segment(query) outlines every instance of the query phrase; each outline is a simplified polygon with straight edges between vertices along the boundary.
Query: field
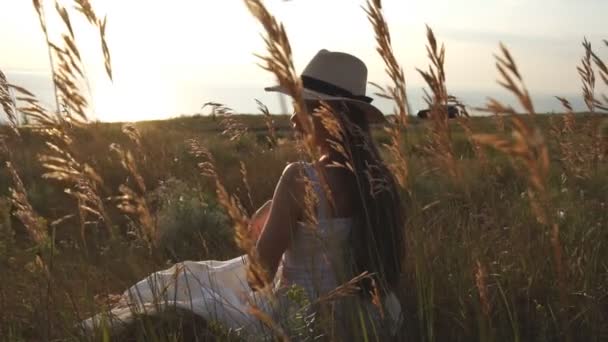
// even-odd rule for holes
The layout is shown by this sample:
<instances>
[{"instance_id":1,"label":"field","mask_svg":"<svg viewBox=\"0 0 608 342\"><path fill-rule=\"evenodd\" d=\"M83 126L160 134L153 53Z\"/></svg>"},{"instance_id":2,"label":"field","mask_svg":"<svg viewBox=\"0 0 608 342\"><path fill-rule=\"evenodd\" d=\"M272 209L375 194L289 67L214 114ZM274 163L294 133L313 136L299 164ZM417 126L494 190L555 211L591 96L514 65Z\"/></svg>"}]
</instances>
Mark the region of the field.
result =
<instances>
[{"instance_id":1,"label":"field","mask_svg":"<svg viewBox=\"0 0 608 342\"><path fill-rule=\"evenodd\" d=\"M549 216L558 222L566 277L566 309L562 309L553 264L550 230L537 221L527 198L525 178L519 176L507 158L488 150L488 166L482 165L475 155L462 128L454 121L450 125L457 163L464 171L462 185L455 186L446 172L430 170L431 157L422 150L431 122L413 120L403 143L410 165L410 194L406 200L408 251L401 296L406 313L405 336L407 340L443 340L450 336L463 340L486 339L555 340L568 329L575 337L606 338L607 272L608 241L606 199L608 188L606 164L601 164L584 178L570 178L558 157L560 153L555 141L551 150L552 166L547 182L552 208ZM13 184L5 168L2 173L2 254L3 280L0 287L1 336L8 340L34 340L69 336L72 324L102 307L108 295L121 293L124 289L150 272L182 260L226 259L240 254L233 238L234 231L226 214L216 198L213 182L199 174L196 160L189 154L185 139L199 139L214 155L217 168L227 189L237 195L249 214L270 196L284 165L303 157L295 149L286 117L275 117L276 135L282 143L270 149L264 119L259 116L236 116L249 130L231 142L218 122L204 116L134 124L142 137L138 146L123 133L121 124L91 124L74 132L79 145L73 148L83 162L97 170L103 182L98 190L103 198L117 196L119 185L133 183L109 147L114 142L132 150L141 149L134 157L148 190L144 195L153 216L157 244L149 248L133 220L115 207L116 201L103 200L118 236L110 240L102 223L94 220L81 227L77 216L70 217L57 224L45 223L49 229L51 247L34 244L19 220L8 215L13 209L6 189ZM20 141L8 141L12 161L26 188L29 201L36 212L47 221L77 212L77 202L63 191L64 184L40 178L43 170L35 158L43 149L43 140L26 128L22 128ZM494 117L471 119L472 130L490 133L498 130ZM564 116L539 116L534 121L548 131L550 121L561 122ZM602 118L577 113L577 124L582 126ZM378 142L389 143L389 136L378 128L374 133ZM247 171L248 194L241 172L241 161ZM569 320L564 326L559 309Z\"/></svg>"},{"instance_id":2,"label":"field","mask_svg":"<svg viewBox=\"0 0 608 342\"><path fill-rule=\"evenodd\" d=\"M395 103L395 111L386 127L374 126L373 137L398 182L406 215L406 245L398 296L405 314L397 341L608 341L608 117L608 98L599 92L601 82L608 86L608 68L586 40L579 69L587 112L575 112L563 98L564 114L546 115L538 114L509 49L501 45L496 60L499 82L517 103L517 109L489 98L484 110L489 116L448 118L446 104L467 108L447 91L444 67L446 50L428 28L429 69L418 71L428 85L429 119L418 119L409 113L405 79L394 54L379 0L367 2L366 10L376 36L376 44L392 83L378 90ZM60 111L42 108L35 95L0 76L0 103L10 122L0 128L0 286L0 341L83 340L74 324L110 306L127 287L152 272L184 260L222 260L250 252L245 230L249 216L270 197L286 163L316 157L309 140L295 141L287 116L237 115L224 106L212 103L218 116L200 116L124 124L92 122L88 116L87 92L78 86L86 77L67 11L59 5L55 9L66 27L59 45L47 40ZM308 121L299 78L291 60L291 48L284 28L258 0L244 1L264 29L266 50L259 61L290 93L296 115ZM189 333L196 327L192 317L170 316L156 322L143 324L135 340L190 340ZM111 55L104 37L105 23L84 0L77 0L80 15L98 30L106 71L112 78ZM272 330L278 340L311 340L320 336L316 326L307 333L286 328ZM206 327L219 339L239 339L219 327ZM97 338L110 340L103 328ZM28 125L19 124L18 115L27 118ZM38 6L43 32L47 30Z\"/></svg>"}]
</instances>

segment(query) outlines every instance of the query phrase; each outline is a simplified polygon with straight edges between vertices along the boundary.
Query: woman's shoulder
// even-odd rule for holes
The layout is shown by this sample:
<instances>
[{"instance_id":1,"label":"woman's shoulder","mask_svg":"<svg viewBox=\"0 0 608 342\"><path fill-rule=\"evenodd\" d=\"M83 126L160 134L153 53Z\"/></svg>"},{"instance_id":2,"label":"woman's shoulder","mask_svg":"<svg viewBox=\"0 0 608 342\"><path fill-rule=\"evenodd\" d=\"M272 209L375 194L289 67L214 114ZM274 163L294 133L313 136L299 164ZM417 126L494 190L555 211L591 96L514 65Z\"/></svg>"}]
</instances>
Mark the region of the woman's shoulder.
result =
<instances>
[{"instance_id":1,"label":"woman's shoulder","mask_svg":"<svg viewBox=\"0 0 608 342\"><path fill-rule=\"evenodd\" d=\"M291 190L294 194L300 194L304 189L306 183L306 179L311 180L309 179L313 178L312 173L314 171L314 167L309 163L300 161L288 163L284 169L280 179L278 183L281 183Z\"/></svg>"},{"instance_id":2,"label":"woman's shoulder","mask_svg":"<svg viewBox=\"0 0 608 342\"><path fill-rule=\"evenodd\" d=\"M313 167L311 163L300 161L292 162L287 164L283 171L282 177L295 180L299 178L303 175L307 175L309 171Z\"/></svg>"}]
</instances>

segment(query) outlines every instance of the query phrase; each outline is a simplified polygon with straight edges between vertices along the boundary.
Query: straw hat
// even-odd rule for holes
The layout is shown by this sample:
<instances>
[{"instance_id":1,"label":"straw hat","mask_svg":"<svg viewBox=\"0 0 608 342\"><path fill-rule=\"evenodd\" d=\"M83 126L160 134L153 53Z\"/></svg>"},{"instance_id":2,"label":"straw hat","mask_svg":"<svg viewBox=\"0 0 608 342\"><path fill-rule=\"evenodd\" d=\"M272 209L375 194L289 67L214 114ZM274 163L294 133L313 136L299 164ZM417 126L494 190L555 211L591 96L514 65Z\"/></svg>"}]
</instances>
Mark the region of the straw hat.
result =
<instances>
[{"instance_id":1,"label":"straw hat","mask_svg":"<svg viewBox=\"0 0 608 342\"><path fill-rule=\"evenodd\" d=\"M357 106L366 114L369 123L387 122L380 110L371 104L373 99L365 95L367 82L367 67L361 60L354 56L346 53L338 52L334 52L323 49L318 52L312 59L301 74L301 79L303 86L303 96L305 100L340 101L351 103ZM265 91L287 93L283 87L279 86L266 87Z\"/></svg>"}]
</instances>

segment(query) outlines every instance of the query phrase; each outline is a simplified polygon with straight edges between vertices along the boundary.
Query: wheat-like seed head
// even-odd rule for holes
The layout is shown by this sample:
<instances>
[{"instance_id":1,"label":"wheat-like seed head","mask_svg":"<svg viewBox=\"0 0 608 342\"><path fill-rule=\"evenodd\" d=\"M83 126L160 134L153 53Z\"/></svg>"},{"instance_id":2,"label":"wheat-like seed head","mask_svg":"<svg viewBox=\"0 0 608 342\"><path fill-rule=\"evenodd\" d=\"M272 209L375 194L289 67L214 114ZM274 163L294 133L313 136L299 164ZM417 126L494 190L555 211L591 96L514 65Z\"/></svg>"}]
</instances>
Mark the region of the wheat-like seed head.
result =
<instances>
[{"instance_id":1,"label":"wheat-like seed head","mask_svg":"<svg viewBox=\"0 0 608 342\"><path fill-rule=\"evenodd\" d=\"M29 237L34 243L39 244L45 243L48 239L47 227L44 219L37 214L29 202L24 184L10 161L6 163L6 167L12 179L13 187L9 187L9 191L11 196L11 201L14 207L15 207L14 214L24 226Z\"/></svg>"},{"instance_id":2,"label":"wheat-like seed head","mask_svg":"<svg viewBox=\"0 0 608 342\"><path fill-rule=\"evenodd\" d=\"M78 203L78 210L80 214L81 232L84 242L84 227L87 213L91 213L97 217L103 217L107 226L110 222L109 218L105 213L101 199L96 193L97 186L90 187L91 183L101 184L101 179L90 166L79 164L68 151L49 141L47 145L51 153L40 157L39 159L47 170L42 178L51 178L63 181L67 181L72 184L72 188L66 189L66 193L74 197ZM39 103L35 95L23 88L15 85L9 85L17 94L16 100L25 104L17 108L23 115L34 123L33 130L63 145L67 148L72 144L72 140L67 130L66 121L60 121ZM55 225L64 221L56 220Z\"/></svg>"},{"instance_id":3,"label":"wheat-like seed head","mask_svg":"<svg viewBox=\"0 0 608 342\"><path fill-rule=\"evenodd\" d=\"M596 66L598 68L600 77L606 86L608 86L608 67L606 64L595 52L591 51L591 55ZM597 108L602 109L600 110L608 111L608 94L602 94L603 103L596 103ZM604 42L608 47L608 41L605 40Z\"/></svg>"},{"instance_id":4,"label":"wheat-like seed head","mask_svg":"<svg viewBox=\"0 0 608 342\"><path fill-rule=\"evenodd\" d=\"M311 305L313 306L322 303L332 302L342 298L347 297L353 296L357 294L361 291L360 282L366 279L372 279L375 275L366 271L345 282L331 291L317 298Z\"/></svg>"},{"instance_id":5,"label":"wheat-like seed head","mask_svg":"<svg viewBox=\"0 0 608 342\"><path fill-rule=\"evenodd\" d=\"M489 317L491 313L491 306L490 299L487 282L487 277L488 275L485 266L478 260L476 260L475 271L475 283L478 293L482 309L483 314L487 317Z\"/></svg>"},{"instance_id":6,"label":"wheat-like seed head","mask_svg":"<svg viewBox=\"0 0 608 342\"><path fill-rule=\"evenodd\" d=\"M308 223L308 227L317 227L318 221L315 208L316 209L318 205L319 199L314 189L314 185L309 178L302 174L300 177L304 187L304 201L303 212L304 222Z\"/></svg>"},{"instance_id":7,"label":"wheat-like seed head","mask_svg":"<svg viewBox=\"0 0 608 342\"><path fill-rule=\"evenodd\" d=\"M57 116L53 114L40 103L35 95L26 89L22 87L12 84L8 84L9 88L15 92L16 110L21 113L25 120L25 121L33 123L32 129L37 132L42 134L50 138L56 138L70 144L71 140L65 133L61 122L57 120Z\"/></svg>"},{"instance_id":8,"label":"wheat-like seed head","mask_svg":"<svg viewBox=\"0 0 608 342\"><path fill-rule=\"evenodd\" d=\"M438 170L446 171L456 183L461 184L462 180L462 171L455 161L449 124L448 110L447 106L449 97L447 92L446 83L446 76L444 67L445 61L445 46L442 44L440 48L434 34L431 28L427 26L427 41L428 39L427 51L428 57L431 63L426 71L417 69L431 90L431 95L425 89L425 99L430 108L431 127L430 131L429 144L425 149L432 157Z\"/></svg>"},{"instance_id":9,"label":"wheat-like seed head","mask_svg":"<svg viewBox=\"0 0 608 342\"><path fill-rule=\"evenodd\" d=\"M137 164L130 150L123 149L120 145L114 143L110 145L110 150L117 154L124 169L129 172L129 175L134 181L138 191L134 190L126 184L121 184L119 187L120 196L112 198L118 202L117 208L123 212L131 216L138 222L141 235L148 244L149 248L156 247L158 240L158 233L156 224L147 202L145 198L146 188L144 180L138 169ZM134 128L124 130L127 135L134 138L138 138L139 134Z\"/></svg>"},{"instance_id":10,"label":"wheat-like seed head","mask_svg":"<svg viewBox=\"0 0 608 342\"><path fill-rule=\"evenodd\" d=\"M249 185L247 169L245 163L242 161L240 161L240 171L242 180L246 190L248 199L250 206L250 207L253 211L254 209L253 201L251 195L252 194L250 185Z\"/></svg>"},{"instance_id":11,"label":"wheat-like seed head","mask_svg":"<svg viewBox=\"0 0 608 342\"><path fill-rule=\"evenodd\" d=\"M392 46L390 32L387 24L384 18L381 1L377 0L369 1L364 9L370 22L374 29L377 47L376 50L384 61L386 74L387 73L393 84L385 88L375 83L371 82L369 83L379 91L374 94L380 97L395 101L395 113L398 125L393 126L386 129L390 137L390 144L385 144L392 158L391 162L388 166L390 170L395 176L399 185L404 188L408 189L408 162L402 147L401 143L403 135L402 128L407 126L407 119L410 113L410 109L407 96L405 78L404 73L394 54Z\"/></svg>"},{"instance_id":12,"label":"wheat-like seed head","mask_svg":"<svg viewBox=\"0 0 608 342\"><path fill-rule=\"evenodd\" d=\"M312 153L313 149L310 140L310 134L313 130L311 119L308 115L302 94L303 90L301 81L299 75L296 73L292 58L292 51L284 26L275 19L266 8L261 0L244 0L244 1L250 12L262 25L266 32L264 39L268 55L264 56L258 55L262 62L260 66L264 69L273 73L277 79L279 85L285 88L288 94L292 97L294 109L305 133L308 133L306 147Z\"/></svg>"},{"instance_id":13,"label":"wheat-like seed head","mask_svg":"<svg viewBox=\"0 0 608 342\"><path fill-rule=\"evenodd\" d=\"M219 103L211 102L207 102L202 106L202 110L207 107L211 107L213 112L214 118L217 114L221 119L220 123L223 128L222 135L228 136L230 141L239 140L243 135L247 133L248 129L246 125L245 125L234 117L235 112L231 108Z\"/></svg>"},{"instance_id":14,"label":"wheat-like seed head","mask_svg":"<svg viewBox=\"0 0 608 342\"><path fill-rule=\"evenodd\" d=\"M113 236L113 233L111 220L105 209L105 206L99 194L99 189L103 184L103 180L95 170L87 164L78 162L69 151L63 149L57 145L50 142L46 142L46 146L51 150L49 154L39 156L39 160L46 171L42 176L43 178L56 180L60 182L66 183L69 187L65 189L65 192L79 201L79 208L81 208L83 213L88 213L92 214L98 219L103 221L110 235Z\"/></svg>"},{"instance_id":15,"label":"wheat-like seed head","mask_svg":"<svg viewBox=\"0 0 608 342\"><path fill-rule=\"evenodd\" d=\"M131 151L123 149L120 145L116 143L112 143L109 149L117 154L124 169L129 172L130 176L134 179L140 193L145 194L147 190L144 180L138 169L135 159Z\"/></svg>"},{"instance_id":16,"label":"wheat-like seed head","mask_svg":"<svg viewBox=\"0 0 608 342\"><path fill-rule=\"evenodd\" d=\"M102 179L91 166L76 159L72 150L72 139L69 131L74 125L87 120L88 100L81 90L86 80L81 54L76 43L75 34L69 12L56 1L55 10L64 25L64 32L60 32L60 42L50 42L46 21L46 15L41 0L32 0L48 46L58 111L55 115L41 105L34 94L23 88L6 82L5 76L0 78L0 97L4 100L12 89L16 95L12 109L21 112L27 121L32 121L34 131L40 133L48 139L46 146L50 151L38 158L45 170L43 178L56 180L69 185L64 191L78 202L78 211L80 215L81 231L84 241L84 227L87 223L87 217L91 215L98 220L102 220L112 236L111 220L105 210L103 202L98 192L103 185ZM21 191L17 188L14 192L16 200L20 203L22 213L30 212L31 206L23 204L24 197L20 195ZM93 9L89 6L86 12L90 18ZM61 219L55 221L54 226L65 221ZM16 112L9 110L9 117ZM64 112L60 114L60 106Z\"/></svg>"},{"instance_id":17,"label":"wheat-like seed head","mask_svg":"<svg viewBox=\"0 0 608 342\"><path fill-rule=\"evenodd\" d=\"M389 184L389 179L382 177L374 176L380 174L381 174L381 167L377 165L372 165L365 161L365 167L364 174L366 175L366 179L369 183L370 187L370 194L373 198L380 193L390 191Z\"/></svg>"},{"instance_id":18,"label":"wheat-like seed head","mask_svg":"<svg viewBox=\"0 0 608 342\"><path fill-rule=\"evenodd\" d=\"M76 122L88 120L88 111L89 101L86 95L81 91L83 83L87 82L84 72L84 66L79 49L76 43L70 17L66 9L56 2L55 9L62 21L67 31L60 34L61 39L61 43L55 43L50 41L47 34L47 44L50 50L52 56L51 61L53 73L53 80L58 100L58 105L65 105L65 119ZM39 15L43 15L41 8Z\"/></svg>"},{"instance_id":19,"label":"wheat-like seed head","mask_svg":"<svg viewBox=\"0 0 608 342\"><path fill-rule=\"evenodd\" d=\"M592 46L590 42L585 38L582 44L585 50L585 56L581 60L581 66L577 67L577 70L581 78L582 82L582 86L583 96L585 103L590 111L594 112L596 107L602 105L595 97L595 84L596 82L595 73L592 66L592 57L594 54L592 50Z\"/></svg>"},{"instance_id":20,"label":"wheat-like seed head","mask_svg":"<svg viewBox=\"0 0 608 342\"><path fill-rule=\"evenodd\" d=\"M134 124L131 124L127 123L122 126L122 132L135 144L138 149L142 149L141 138L142 140L141 134Z\"/></svg>"},{"instance_id":21,"label":"wheat-like seed head","mask_svg":"<svg viewBox=\"0 0 608 342\"><path fill-rule=\"evenodd\" d=\"M266 105L260 101L256 99L256 102L258 106L258 110L262 113L264 118L268 133L268 137L267 138L271 147L271 148L276 146L278 142L278 138L276 132L275 122Z\"/></svg>"},{"instance_id":22,"label":"wheat-like seed head","mask_svg":"<svg viewBox=\"0 0 608 342\"><path fill-rule=\"evenodd\" d=\"M608 94L602 94L601 98L603 102L596 97L595 90L595 73L592 66L592 61L599 70L599 75L605 85L608 85L608 68L601 58L592 50L591 43L584 39L583 46L585 50L585 55L582 60L582 65L577 68L581 77L583 85L583 95L586 105L592 113L597 109L608 111ZM596 164L605 158L608 152L608 138L604 137L604 133L601 130L601 123L599 117L595 117L592 124L590 121L588 124L587 134L591 137L591 146L595 157L591 159L592 163Z\"/></svg>"},{"instance_id":23,"label":"wheat-like seed head","mask_svg":"<svg viewBox=\"0 0 608 342\"><path fill-rule=\"evenodd\" d=\"M97 15L92 6L89 0L73 0L77 3L76 10L83 14L90 24L95 26L98 28L102 52L104 59L104 66L108 76L112 81L112 74L111 57L109 48L107 42L106 36L107 16L102 19Z\"/></svg>"},{"instance_id":24,"label":"wheat-like seed head","mask_svg":"<svg viewBox=\"0 0 608 342\"><path fill-rule=\"evenodd\" d=\"M545 194L545 182L549 167L548 150L543 137L539 130L528 123L510 106L506 106L494 99L490 99L484 110L493 113L505 113L510 114L511 121L514 127L513 138L512 142L493 135L477 134L474 139L483 144L488 144L502 151L523 162L528 172L527 176L532 190L541 194ZM498 83L517 97L522 106L530 116L535 114L533 103L519 73L516 65L507 48L501 44L500 46L503 56L496 56L497 62L496 66L502 78ZM536 212L540 221L546 222L544 213Z\"/></svg>"},{"instance_id":25,"label":"wheat-like seed head","mask_svg":"<svg viewBox=\"0 0 608 342\"><path fill-rule=\"evenodd\" d=\"M370 83L380 91L377 95L394 101L396 108L395 113L399 119L399 122L404 128L407 124L407 120L410 111L407 96L405 78L403 70L397 61L393 51L389 29L384 17L380 0L368 0L364 9L370 22L374 29L377 47L376 49L383 60L385 65L385 69L393 84L385 89L377 84Z\"/></svg>"},{"instance_id":26,"label":"wheat-like seed head","mask_svg":"<svg viewBox=\"0 0 608 342\"><path fill-rule=\"evenodd\" d=\"M573 132L575 130L576 120L573 110L572 106L568 100L562 97L555 97L559 100L566 112L563 118L563 131L569 133Z\"/></svg>"},{"instance_id":27,"label":"wheat-like seed head","mask_svg":"<svg viewBox=\"0 0 608 342\"><path fill-rule=\"evenodd\" d=\"M111 198L117 202L117 208L122 212L134 218L139 223L140 236L147 242L149 250L157 245L158 241L158 233L156 223L145 199L145 197L139 194L128 186L124 184L121 184L118 189L121 195Z\"/></svg>"},{"instance_id":28,"label":"wheat-like seed head","mask_svg":"<svg viewBox=\"0 0 608 342\"><path fill-rule=\"evenodd\" d=\"M552 132L555 137L561 153L560 159L566 171L575 178L585 178L589 177L589 164L594 157L582 152L588 150L580 141L583 135L581 129L577 127L576 120L572 107L569 101L565 98L557 97L566 112L563 116L563 123L561 127L553 127Z\"/></svg>"},{"instance_id":29,"label":"wheat-like seed head","mask_svg":"<svg viewBox=\"0 0 608 342\"><path fill-rule=\"evenodd\" d=\"M65 119L72 123L88 120L89 104L89 95L82 91L83 85L88 83L84 70L84 64L81 58L81 54L77 45L71 18L66 8L55 1L55 10L66 30L60 34L60 42L51 42L46 23L46 15L42 3L38 0L34 0L33 4L38 16L41 27L46 38L53 77L58 113L61 107L65 105ZM99 29L101 47L104 58L104 65L109 78L112 79L111 59L106 38L106 19L99 19L88 0L76 0L76 10L85 16L88 21Z\"/></svg>"},{"instance_id":30,"label":"wheat-like seed head","mask_svg":"<svg viewBox=\"0 0 608 342\"><path fill-rule=\"evenodd\" d=\"M9 84L6 77L4 73L0 69L0 105L4 111L8 119L9 125L12 131L18 136L20 135L18 129L17 130L18 123L16 107L17 107L15 102L11 94Z\"/></svg>"},{"instance_id":31,"label":"wheat-like seed head","mask_svg":"<svg viewBox=\"0 0 608 342\"><path fill-rule=\"evenodd\" d=\"M385 128L390 138L390 144L384 144L392 157L392 161L388 165L391 172L395 177L399 185L403 188L408 189L408 179L409 173L407 160L402 150L400 141L401 136L399 128L395 126Z\"/></svg>"}]
</instances>

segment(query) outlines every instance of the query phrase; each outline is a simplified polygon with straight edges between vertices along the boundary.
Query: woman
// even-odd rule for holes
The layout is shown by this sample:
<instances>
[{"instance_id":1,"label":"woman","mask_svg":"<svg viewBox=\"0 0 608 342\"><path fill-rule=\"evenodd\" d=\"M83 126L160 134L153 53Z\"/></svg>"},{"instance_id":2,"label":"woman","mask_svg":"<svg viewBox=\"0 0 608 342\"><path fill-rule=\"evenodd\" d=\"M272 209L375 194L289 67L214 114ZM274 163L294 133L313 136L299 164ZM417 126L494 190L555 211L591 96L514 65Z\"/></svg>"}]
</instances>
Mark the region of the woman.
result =
<instances>
[{"instance_id":1,"label":"woman","mask_svg":"<svg viewBox=\"0 0 608 342\"><path fill-rule=\"evenodd\" d=\"M286 167L277 185L272 199L253 216L251 232L257 239L255 251L258 266L271 278L277 300L270 300L263 294L252 290L247 281L248 258L241 257L227 261L184 262L164 271L154 273L125 292L122 303L111 311L110 321L130 321L134 311L154 314L170 306L190 311L208 321L215 321L246 338L258 339L269 327L266 317L275 322L270 327L294 325L291 308L305 306L307 315L301 316L314 315L326 319L321 313L330 313L332 324L323 332L333 339L352 340L362 338L377 340L395 332L400 320L400 307L392 291L398 284L404 247L403 220L398 192L394 179L382 161L371 137L369 124L384 121L384 117L365 95L367 70L363 62L348 54L321 50L311 61L302 74L303 93L312 124L312 132L305 132L299 116L293 115L292 120L295 131L308 137L320 157L313 163L295 162ZM330 302L332 290L363 272L368 272L373 275L361 281L360 290L355 296ZM294 300L293 289L300 289L306 300ZM89 326L102 323L101 316L86 321ZM282 91L281 87L271 87L267 91ZM258 309L255 316L251 310L252 306ZM297 324L306 323L302 318Z\"/></svg>"}]
</instances>

